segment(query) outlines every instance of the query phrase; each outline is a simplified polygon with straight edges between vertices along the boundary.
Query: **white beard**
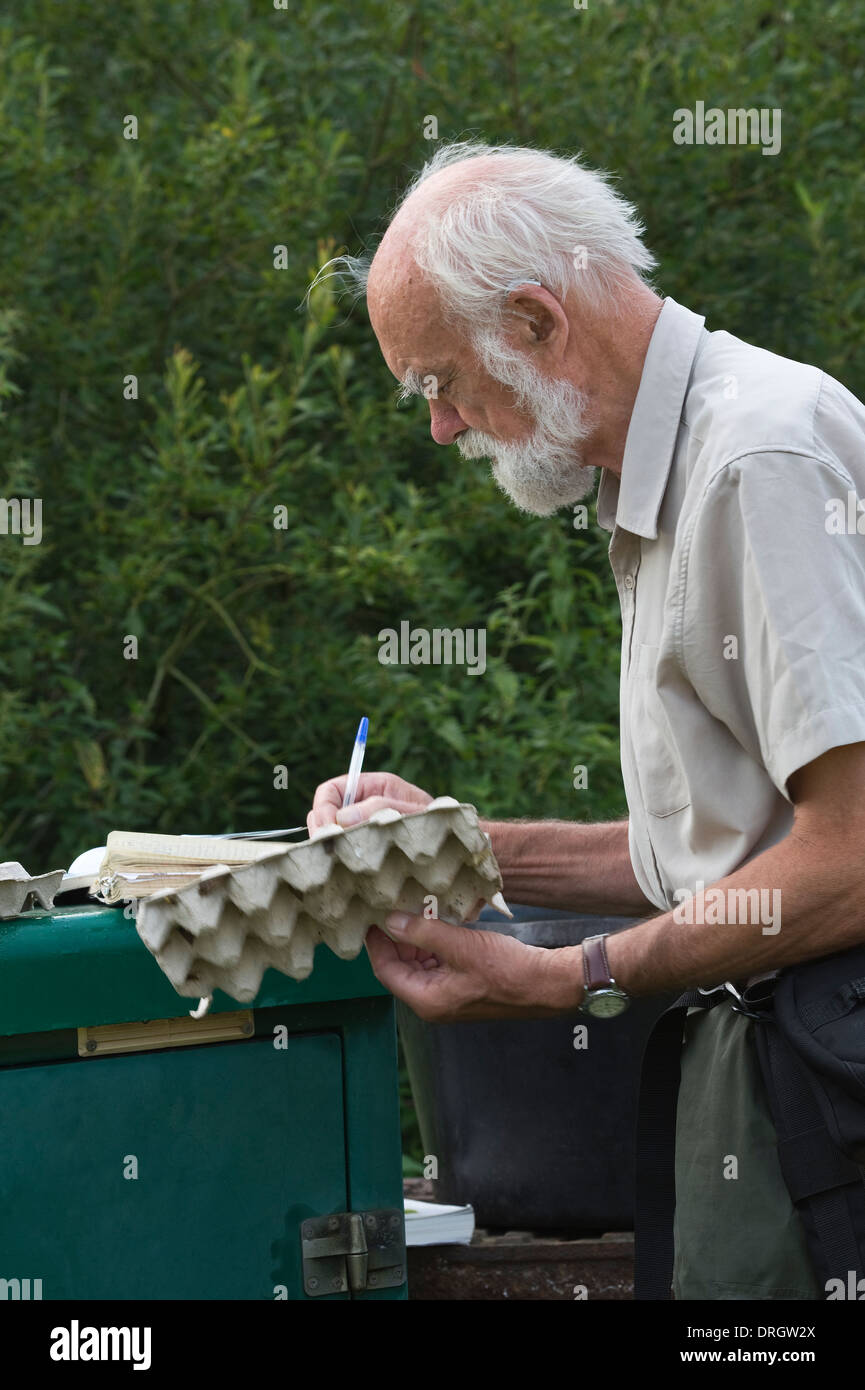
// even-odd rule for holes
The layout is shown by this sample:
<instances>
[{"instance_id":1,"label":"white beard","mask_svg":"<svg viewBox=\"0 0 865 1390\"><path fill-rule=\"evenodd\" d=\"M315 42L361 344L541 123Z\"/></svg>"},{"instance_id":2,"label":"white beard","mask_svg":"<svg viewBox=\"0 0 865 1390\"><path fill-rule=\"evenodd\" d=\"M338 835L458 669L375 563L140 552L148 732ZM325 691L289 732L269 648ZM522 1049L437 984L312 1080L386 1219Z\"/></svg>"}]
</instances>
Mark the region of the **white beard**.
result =
<instances>
[{"instance_id":1,"label":"white beard","mask_svg":"<svg viewBox=\"0 0 865 1390\"><path fill-rule=\"evenodd\" d=\"M596 470L583 464L580 448L591 432L586 397L568 382L546 378L516 353L503 352L498 344L485 351L487 344L478 344L479 357L491 376L515 390L518 409L530 411L537 425L528 440L506 443L473 428L456 438L457 448L465 459L491 458L492 475L501 489L519 509L543 517L586 496L594 486Z\"/></svg>"}]
</instances>

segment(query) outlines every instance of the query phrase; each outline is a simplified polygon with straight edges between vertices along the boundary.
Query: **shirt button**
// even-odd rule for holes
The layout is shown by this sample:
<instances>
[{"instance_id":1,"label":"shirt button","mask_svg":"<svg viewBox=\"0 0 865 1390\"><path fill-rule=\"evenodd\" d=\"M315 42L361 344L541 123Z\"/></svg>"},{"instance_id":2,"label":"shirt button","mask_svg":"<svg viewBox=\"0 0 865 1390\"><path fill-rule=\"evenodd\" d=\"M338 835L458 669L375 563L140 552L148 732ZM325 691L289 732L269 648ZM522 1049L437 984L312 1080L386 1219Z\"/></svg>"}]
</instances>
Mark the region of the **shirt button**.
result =
<instances>
[{"instance_id":1,"label":"shirt button","mask_svg":"<svg viewBox=\"0 0 865 1390\"><path fill-rule=\"evenodd\" d=\"M624 587L628 590L633 590L635 584L635 580L633 575L629 573L624 578Z\"/></svg>"}]
</instances>

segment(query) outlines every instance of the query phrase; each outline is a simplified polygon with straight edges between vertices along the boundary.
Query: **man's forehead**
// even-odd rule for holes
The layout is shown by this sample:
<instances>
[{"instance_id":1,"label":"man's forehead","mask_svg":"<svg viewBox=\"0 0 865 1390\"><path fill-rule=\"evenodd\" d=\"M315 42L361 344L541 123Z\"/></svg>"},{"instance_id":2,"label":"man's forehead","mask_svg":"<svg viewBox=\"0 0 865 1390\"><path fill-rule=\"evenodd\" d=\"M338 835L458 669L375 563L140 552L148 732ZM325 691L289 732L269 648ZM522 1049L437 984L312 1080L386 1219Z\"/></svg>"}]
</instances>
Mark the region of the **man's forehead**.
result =
<instances>
[{"instance_id":1,"label":"man's forehead","mask_svg":"<svg viewBox=\"0 0 865 1390\"><path fill-rule=\"evenodd\" d=\"M387 318L374 324L381 348L391 370L397 378L404 381L408 372L423 377L434 376L442 380L454 371L458 360L465 350L456 330L433 319L397 316L393 319Z\"/></svg>"},{"instance_id":2,"label":"man's forehead","mask_svg":"<svg viewBox=\"0 0 865 1390\"><path fill-rule=\"evenodd\" d=\"M413 294L411 286L396 288L391 295L368 300L371 320L378 337L386 337L395 355L406 361L441 361L451 356L458 345L458 335L453 325L446 322L436 298L423 294Z\"/></svg>"},{"instance_id":3,"label":"man's forehead","mask_svg":"<svg viewBox=\"0 0 865 1390\"><path fill-rule=\"evenodd\" d=\"M383 243L372 262L367 285L367 303L373 328L387 358L401 371L410 366L419 370L429 364L433 367L452 357L459 346L455 329L445 318L437 291L410 256L393 250Z\"/></svg>"},{"instance_id":4,"label":"man's forehead","mask_svg":"<svg viewBox=\"0 0 865 1390\"><path fill-rule=\"evenodd\" d=\"M404 246L393 247L386 238L373 257L367 280L367 300L371 313L377 318L389 318L395 315L421 315L430 318L438 314L438 296L430 280L422 271Z\"/></svg>"}]
</instances>

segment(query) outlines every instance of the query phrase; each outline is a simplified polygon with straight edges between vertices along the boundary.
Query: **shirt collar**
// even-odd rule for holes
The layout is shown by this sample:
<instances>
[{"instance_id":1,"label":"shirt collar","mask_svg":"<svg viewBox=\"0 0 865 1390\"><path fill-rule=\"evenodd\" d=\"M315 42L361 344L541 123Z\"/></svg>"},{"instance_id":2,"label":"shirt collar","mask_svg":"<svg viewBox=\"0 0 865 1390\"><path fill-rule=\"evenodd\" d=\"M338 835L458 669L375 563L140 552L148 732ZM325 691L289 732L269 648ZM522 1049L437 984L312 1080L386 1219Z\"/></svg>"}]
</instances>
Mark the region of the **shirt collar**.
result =
<instances>
[{"instance_id":1,"label":"shirt collar","mask_svg":"<svg viewBox=\"0 0 865 1390\"><path fill-rule=\"evenodd\" d=\"M668 297L665 301L651 337L627 433L620 479L607 469L603 470L597 498L598 523L611 532L615 526L649 539L657 538L657 519L672 464L679 427L693 364L703 332L704 319Z\"/></svg>"}]
</instances>

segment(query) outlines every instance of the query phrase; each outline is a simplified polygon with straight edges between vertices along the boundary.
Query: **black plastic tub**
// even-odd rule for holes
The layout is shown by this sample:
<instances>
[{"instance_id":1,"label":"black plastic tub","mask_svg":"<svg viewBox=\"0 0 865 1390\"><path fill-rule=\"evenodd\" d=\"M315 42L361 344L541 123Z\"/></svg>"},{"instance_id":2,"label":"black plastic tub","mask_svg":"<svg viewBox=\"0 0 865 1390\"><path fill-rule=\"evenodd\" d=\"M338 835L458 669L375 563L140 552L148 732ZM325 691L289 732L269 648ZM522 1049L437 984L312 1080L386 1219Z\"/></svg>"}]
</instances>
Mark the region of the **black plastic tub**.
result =
<instances>
[{"instance_id":1,"label":"black plastic tub","mask_svg":"<svg viewBox=\"0 0 865 1390\"><path fill-rule=\"evenodd\" d=\"M478 1226L589 1235L633 1229L634 1137L639 1067L645 1041L655 1020L672 998L636 999L619 1018L597 1021L578 1013L564 1019L444 1024L428 1024L398 1002L398 1020L425 1152L437 1160L436 1201L473 1204ZM545 948L571 945L594 933L624 929L638 919L580 916L541 908L515 907L513 923L485 910L478 925ZM575 1027L586 1025L585 1048L575 1048Z\"/></svg>"}]
</instances>

